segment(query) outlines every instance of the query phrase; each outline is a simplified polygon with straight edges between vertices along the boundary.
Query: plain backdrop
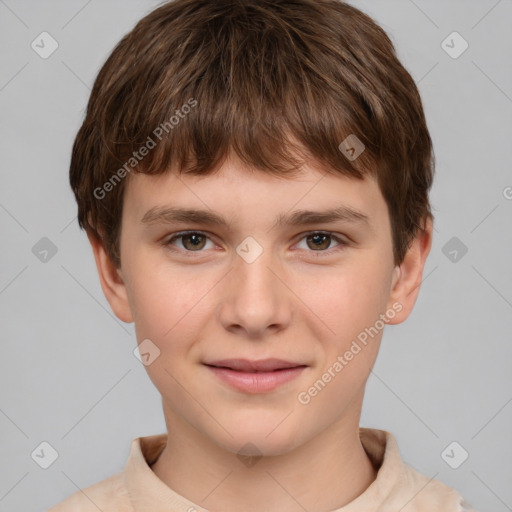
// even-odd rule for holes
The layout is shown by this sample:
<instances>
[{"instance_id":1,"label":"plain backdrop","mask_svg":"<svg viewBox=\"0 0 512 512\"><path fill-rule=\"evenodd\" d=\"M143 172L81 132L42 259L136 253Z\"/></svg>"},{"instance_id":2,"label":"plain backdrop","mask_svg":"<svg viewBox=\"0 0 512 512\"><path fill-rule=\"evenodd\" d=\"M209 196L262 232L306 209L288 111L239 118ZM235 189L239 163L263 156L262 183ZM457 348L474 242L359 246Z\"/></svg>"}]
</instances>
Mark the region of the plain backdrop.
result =
<instances>
[{"instance_id":1,"label":"plain backdrop","mask_svg":"<svg viewBox=\"0 0 512 512\"><path fill-rule=\"evenodd\" d=\"M76 223L76 204L68 183L70 153L96 73L118 40L158 3L152 0L60 1L0 0L0 137L1 159L0 217L1 235L0 298L1 316L0 399L0 512L42 511L79 489L109 477L124 468L132 438L166 431L159 397L140 362L132 355L136 344L133 327L115 319L102 293L88 240ZM437 159L437 175L431 197L436 219L434 241L416 308L404 324L386 327L380 356L368 383L361 425L389 430L396 436L404 460L423 473L458 489L479 511L512 511L512 369L512 222L512 0L381 0L351 1L356 6L373 16L390 35L402 60L420 88ZM50 462L55 450L58 458L46 469L41 467L43 456ZM45 59L40 54L54 45L59 47Z\"/></svg>"}]
</instances>

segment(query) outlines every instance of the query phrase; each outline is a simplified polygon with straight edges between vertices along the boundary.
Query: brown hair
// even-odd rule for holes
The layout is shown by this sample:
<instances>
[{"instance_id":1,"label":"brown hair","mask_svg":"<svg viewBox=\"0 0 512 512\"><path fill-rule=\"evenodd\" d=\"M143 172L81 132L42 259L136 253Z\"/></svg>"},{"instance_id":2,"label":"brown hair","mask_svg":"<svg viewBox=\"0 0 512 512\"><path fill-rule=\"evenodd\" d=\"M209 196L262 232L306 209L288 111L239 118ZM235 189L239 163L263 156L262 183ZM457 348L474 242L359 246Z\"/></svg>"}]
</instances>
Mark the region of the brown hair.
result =
<instances>
[{"instance_id":1,"label":"brown hair","mask_svg":"<svg viewBox=\"0 0 512 512\"><path fill-rule=\"evenodd\" d=\"M214 172L231 152L253 167L277 176L294 176L301 163L312 161L327 172L363 179L367 174L376 178L388 207L392 229L395 265L401 263L411 241L428 217L433 218L428 197L434 174L434 156L420 96L414 80L398 60L393 45L386 33L368 15L339 0L177 0L165 3L144 17L117 45L97 75L88 104L86 116L73 145L69 180L78 202L78 225L99 238L115 265L120 266L119 238L124 189L131 173L162 174L175 167L181 173L206 174ZM364 151L354 160L340 149L340 143L353 134L364 144Z\"/></svg>"}]
</instances>

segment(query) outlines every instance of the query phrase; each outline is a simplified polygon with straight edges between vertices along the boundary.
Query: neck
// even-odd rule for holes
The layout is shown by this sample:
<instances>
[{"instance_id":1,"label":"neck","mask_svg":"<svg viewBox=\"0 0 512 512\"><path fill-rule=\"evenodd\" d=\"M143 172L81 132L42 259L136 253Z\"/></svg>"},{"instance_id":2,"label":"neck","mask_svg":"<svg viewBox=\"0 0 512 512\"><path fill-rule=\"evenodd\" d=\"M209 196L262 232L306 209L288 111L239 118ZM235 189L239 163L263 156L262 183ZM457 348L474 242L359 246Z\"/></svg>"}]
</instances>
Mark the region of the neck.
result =
<instances>
[{"instance_id":1,"label":"neck","mask_svg":"<svg viewBox=\"0 0 512 512\"><path fill-rule=\"evenodd\" d=\"M152 469L156 476L176 492L202 507L212 510L243 510L249 512L300 512L304 510L331 511L344 506L363 493L376 477L376 472L359 439L358 417L351 423L336 423L304 444L289 452L275 456L262 456L256 463L244 465L236 454L224 449L178 418L171 418L166 414L167 425L169 434L167 444Z\"/></svg>"}]
</instances>

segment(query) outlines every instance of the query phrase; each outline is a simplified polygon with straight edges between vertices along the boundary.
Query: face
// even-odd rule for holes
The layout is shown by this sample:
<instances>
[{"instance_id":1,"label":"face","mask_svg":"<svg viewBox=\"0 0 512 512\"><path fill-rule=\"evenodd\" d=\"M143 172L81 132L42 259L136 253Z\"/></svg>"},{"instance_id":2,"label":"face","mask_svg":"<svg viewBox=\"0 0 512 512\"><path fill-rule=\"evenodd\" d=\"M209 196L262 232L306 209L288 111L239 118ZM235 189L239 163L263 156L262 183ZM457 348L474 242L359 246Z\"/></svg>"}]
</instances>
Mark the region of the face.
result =
<instances>
[{"instance_id":1,"label":"face","mask_svg":"<svg viewBox=\"0 0 512 512\"><path fill-rule=\"evenodd\" d=\"M325 174L312 167L305 167L300 177L278 178L246 168L237 160L228 160L216 174L204 177L178 176L172 172L161 176L132 175L125 192L120 245L122 268L111 270L99 244L94 249L104 291L116 315L126 322L134 321L139 344L145 339L154 359L145 369L162 396L166 420L188 425L219 446L235 453L248 442L267 455L284 453L312 439L326 429L358 422L364 386L375 359L385 323L399 323L407 317L414 304L430 240L416 241L402 267L394 267L391 229L387 205L374 179L359 180ZM191 214L179 215L176 209L197 210L211 215ZM321 214L336 209L339 216Z\"/></svg>"}]
</instances>

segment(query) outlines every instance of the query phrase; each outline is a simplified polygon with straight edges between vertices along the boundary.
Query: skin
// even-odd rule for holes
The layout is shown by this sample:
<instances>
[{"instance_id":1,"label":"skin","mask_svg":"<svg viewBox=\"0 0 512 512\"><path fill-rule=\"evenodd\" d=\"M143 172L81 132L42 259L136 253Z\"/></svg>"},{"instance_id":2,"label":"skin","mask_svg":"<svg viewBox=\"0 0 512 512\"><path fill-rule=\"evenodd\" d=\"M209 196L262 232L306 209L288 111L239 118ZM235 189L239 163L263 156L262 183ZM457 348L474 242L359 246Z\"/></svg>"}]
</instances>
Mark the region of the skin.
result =
<instances>
[{"instance_id":1,"label":"skin","mask_svg":"<svg viewBox=\"0 0 512 512\"><path fill-rule=\"evenodd\" d=\"M125 191L121 238L121 268L114 267L97 238L89 234L103 291L115 314L124 322L135 322L138 343L149 337L161 353L145 370L161 394L169 442L151 470L167 485L200 506L213 510L275 511L334 510L354 500L376 479L376 472L359 441L358 430L365 384L376 358L383 329L307 404L299 403L298 394L309 389L365 329L398 303L402 308L386 324L400 324L410 315L419 292L423 270L432 242L432 222L414 239L401 266L394 266L390 222L386 203L375 180L367 178L363 181L323 173L313 166L304 166L300 177L281 179L248 168L233 158L226 160L218 173L206 177L178 176L172 172L161 176L132 175ZM279 358L309 365L297 378L268 393L248 394L229 387L201 363L235 357L250 359ZM368 214L372 228L345 222L299 226L274 226L275 216L299 209L319 210L346 205ZM193 223L145 225L140 221L149 208L166 205L213 210L230 221L230 229ZM250 265L236 253L236 247L249 235L263 248L263 253ZM195 251L189 239L180 238L165 246L174 233L197 230L207 236ZM250 442L262 456L254 465L247 467L236 454ZM327 231L348 243L342 246L330 237L318 248L306 236L317 230ZM247 446L241 453L256 455Z\"/></svg>"}]
</instances>

